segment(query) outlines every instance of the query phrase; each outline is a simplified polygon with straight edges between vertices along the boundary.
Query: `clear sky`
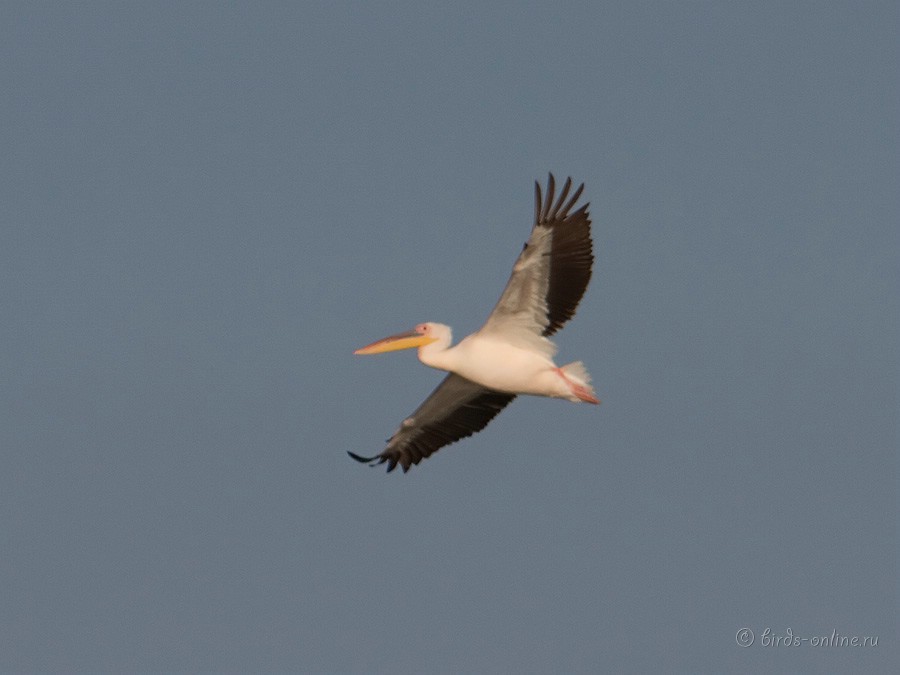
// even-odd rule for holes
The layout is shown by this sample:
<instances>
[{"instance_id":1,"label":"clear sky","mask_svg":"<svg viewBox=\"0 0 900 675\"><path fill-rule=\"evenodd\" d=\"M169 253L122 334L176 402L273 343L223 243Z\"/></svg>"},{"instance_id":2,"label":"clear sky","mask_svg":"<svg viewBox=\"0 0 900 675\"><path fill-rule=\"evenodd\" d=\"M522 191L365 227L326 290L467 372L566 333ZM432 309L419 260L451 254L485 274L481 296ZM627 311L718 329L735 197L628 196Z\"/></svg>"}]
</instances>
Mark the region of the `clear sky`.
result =
<instances>
[{"instance_id":1,"label":"clear sky","mask_svg":"<svg viewBox=\"0 0 900 675\"><path fill-rule=\"evenodd\" d=\"M6 3L0 7L0 308L3 318L0 345L0 670L203 670L422 673L895 671L898 663L898 453L900 174L900 11L896 2L273 3ZM531 226L533 181L550 172L584 182L594 221L595 273L578 315L558 336L560 363L583 359L593 376L601 407L521 397L477 436L442 450L406 475L359 466L345 452L372 454L441 379L409 353L354 358L353 349L427 319L451 324L458 338L478 328L495 302ZM813 646L832 634L878 638L878 647ZM742 628L754 631L751 647L736 644ZM807 642L773 646L790 635Z\"/></svg>"}]
</instances>

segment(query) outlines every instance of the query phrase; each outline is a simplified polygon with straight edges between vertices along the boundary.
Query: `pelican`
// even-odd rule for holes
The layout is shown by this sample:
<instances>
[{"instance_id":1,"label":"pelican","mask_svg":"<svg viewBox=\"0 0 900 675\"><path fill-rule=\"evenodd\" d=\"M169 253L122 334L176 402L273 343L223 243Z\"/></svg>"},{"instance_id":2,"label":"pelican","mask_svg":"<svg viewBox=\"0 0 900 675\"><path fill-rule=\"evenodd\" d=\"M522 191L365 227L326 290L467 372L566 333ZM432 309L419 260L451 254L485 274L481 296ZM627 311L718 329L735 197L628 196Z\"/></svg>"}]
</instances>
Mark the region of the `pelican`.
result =
<instances>
[{"instance_id":1,"label":"pelican","mask_svg":"<svg viewBox=\"0 0 900 675\"><path fill-rule=\"evenodd\" d=\"M404 473L442 447L480 431L519 394L566 399L573 402L600 403L590 385L590 376L580 361L559 367L552 361L557 348L549 338L572 318L589 282L593 260L588 203L572 211L585 186L581 184L569 198L572 180L568 178L555 202L555 180L551 173L548 178L547 195L543 200L540 184L535 181L535 206L533 231L516 261L509 280L496 306L480 329L453 346L450 326L431 322L418 324L414 329L376 341L353 352L361 356L418 347L418 359L429 367L450 372L428 398L402 423L380 454L368 458L349 452L353 459L374 466L386 463L388 473L400 465Z\"/></svg>"}]
</instances>

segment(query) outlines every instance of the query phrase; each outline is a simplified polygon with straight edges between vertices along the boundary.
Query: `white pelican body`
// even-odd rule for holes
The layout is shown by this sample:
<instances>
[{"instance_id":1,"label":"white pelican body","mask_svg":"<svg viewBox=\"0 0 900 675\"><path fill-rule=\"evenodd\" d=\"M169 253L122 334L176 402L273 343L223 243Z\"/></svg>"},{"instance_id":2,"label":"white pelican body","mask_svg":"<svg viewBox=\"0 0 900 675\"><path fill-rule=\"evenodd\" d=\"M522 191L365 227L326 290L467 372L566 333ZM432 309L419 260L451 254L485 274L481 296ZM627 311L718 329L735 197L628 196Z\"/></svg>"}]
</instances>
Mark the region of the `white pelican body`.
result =
<instances>
[{"instance_id":1,"label":"white pelican body","mask_svg":"<svg viewBox=\"0 0 900 675\"><path fill-rule=\"evenodd\" d=\"M416 333L438 339L418 347L418 357L423 364L441 370L453 372L487 388L508 393L534 395L568 399L574 402L597 402L585 397L583 388L580 397L573 389L573 383L584 388L587 384L579 374L562 371L546 353L513 344L503 339L502 335L484 335L480 331L468 336L455 346L450 346L452 335L450 327L441 324L429 322L416 327ZM552 341L543 338L550 354L555 351Z\"/></svg>"},{"instance_id":2,"label":"white pelican body","mask_svg":"<svg viewBox=\"0 0 900 675\"><path fill-rule=\"evenodd\" d=\"M421 363L450 373L427 399L397 430L382 453L368 458L348 453L360 462L388 463L388 472L400 464L405 471L445 445L483 429L491 419L517 395L524 394L566 399L575 402L600 403L590 386L590 377L580 361L559 368L553 361L556 348L549 338L573 315L590 279L593 259L587 204L569 214L583 189L582 184L566 202L572 181L568 178L555 204L553 175L549 175L547 201L542 200L540 186L535 183L535 223L529 239L516 262L508 284L484 326L452 347L452 330L446 325L431 322L419 324L411 331L388 337L357 350L355 354L372 354L417 347Z\"/></svg>"}]
</instances>

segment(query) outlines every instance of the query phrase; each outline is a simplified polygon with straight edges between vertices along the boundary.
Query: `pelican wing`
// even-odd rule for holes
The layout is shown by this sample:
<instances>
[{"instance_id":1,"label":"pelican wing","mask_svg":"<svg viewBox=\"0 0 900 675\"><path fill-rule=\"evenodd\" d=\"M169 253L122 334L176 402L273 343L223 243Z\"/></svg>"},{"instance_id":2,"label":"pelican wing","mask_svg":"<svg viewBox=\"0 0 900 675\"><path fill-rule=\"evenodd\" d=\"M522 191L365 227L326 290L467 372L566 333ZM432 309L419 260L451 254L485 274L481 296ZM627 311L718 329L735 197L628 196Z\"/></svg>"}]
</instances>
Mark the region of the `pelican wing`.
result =
<instances>
[{"instance_id":1,"label":"pelican wing","mask_svg":"<svg viewBox=\"0 0 900 675\"><path fill-rule=\"evenodd\" d=\"M403 421L381 454L368 458L349 453L356 461L372 463L372 466L388 463L388 473L400 464L404 472L441 448L458 440L469 436L481 430L507 405L515 398L515 394L509 394L488 389L454 373L450 373L412 415Z\"/></svg>"},{"instance_id":2,"label":"pelican wing","mask_svg":"<svg viewBox=\"0 0 900 675\"><path fill-rule=\"evenodd\" d=\"M532 232L516 262L506 287L487 321L479 332L483 334L496 334L504 339L529 343L545 351L552 351L552 346L546 338L552 335L573 316L590 280L593 260L588 203L569 213L584 190L582 183L569 198L572 181L568 178L555 202L555 179L549 174L546 199L542 198L540 184L535 183L535 220Z\"/></svg>"}]
</instances>

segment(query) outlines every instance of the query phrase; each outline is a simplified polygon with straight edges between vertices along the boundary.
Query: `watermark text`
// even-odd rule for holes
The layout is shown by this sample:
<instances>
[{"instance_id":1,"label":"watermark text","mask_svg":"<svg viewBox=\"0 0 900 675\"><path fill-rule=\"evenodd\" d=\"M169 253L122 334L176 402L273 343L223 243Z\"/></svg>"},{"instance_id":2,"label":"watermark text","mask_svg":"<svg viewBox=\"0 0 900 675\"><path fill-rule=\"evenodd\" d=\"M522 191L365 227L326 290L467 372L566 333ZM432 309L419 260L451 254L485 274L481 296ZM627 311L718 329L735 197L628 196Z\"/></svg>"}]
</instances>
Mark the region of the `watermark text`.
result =
<instances>
[{"instance_id":1,"label":"watermark text","mask_svg":"<svg viewBox=\"0 0 900 675\"><path fill-rule=\"evenodd\" d=\"M752 629L745 627L738 630L735 636L736 643L742 647L749 647L755 645L765 647L877 647L879 638L874 636L845 635L835 630L819 635L802 636L797 634L789 627L780 632L772 630L769 626L765 628L757 636Z\"/></svg>"}]
</instances>

